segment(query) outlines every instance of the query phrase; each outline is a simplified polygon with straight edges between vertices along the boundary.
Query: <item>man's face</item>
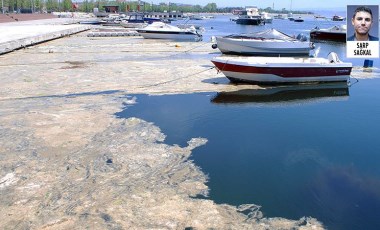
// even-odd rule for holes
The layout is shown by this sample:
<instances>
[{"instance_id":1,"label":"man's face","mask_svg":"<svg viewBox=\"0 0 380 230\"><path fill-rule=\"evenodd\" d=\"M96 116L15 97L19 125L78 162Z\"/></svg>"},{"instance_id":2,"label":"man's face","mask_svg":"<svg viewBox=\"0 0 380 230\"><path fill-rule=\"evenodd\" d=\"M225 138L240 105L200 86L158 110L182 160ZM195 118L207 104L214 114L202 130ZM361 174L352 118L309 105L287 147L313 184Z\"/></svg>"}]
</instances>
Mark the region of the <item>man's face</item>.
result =
<instances>
[{"instance_id":1,"label":"man's face","mask_svg":"<svg viewBox=\"0 0 380 230\"><path fill-rule=\"evenodd\" d=\"M354 26L356 33L361 34L359 35L364 35L368 34L372 24L372 20L371 16L368 12L362 11L356 13L355 18L352 19L352 25Z\"/></svg>"}]
</instances>

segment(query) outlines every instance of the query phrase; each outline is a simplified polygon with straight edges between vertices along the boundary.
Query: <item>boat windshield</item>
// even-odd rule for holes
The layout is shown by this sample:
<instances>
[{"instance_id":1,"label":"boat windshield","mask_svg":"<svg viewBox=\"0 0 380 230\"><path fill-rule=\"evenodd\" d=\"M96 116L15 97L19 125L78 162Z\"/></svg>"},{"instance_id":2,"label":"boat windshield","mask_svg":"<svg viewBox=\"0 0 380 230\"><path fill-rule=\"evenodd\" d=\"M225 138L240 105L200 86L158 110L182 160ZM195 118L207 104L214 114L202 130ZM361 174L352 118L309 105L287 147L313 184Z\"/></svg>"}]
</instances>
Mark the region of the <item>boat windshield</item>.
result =
<instances>
[{"instance_id":1,"label":"boat windshield","mask_svg":"<svg viewBox=\"0 0 380 230\"><path fill-rule=\"evenodd\" d=\"M235 38L246 39L250 39L275 40L282 40L293 41L297 40L297 39L286 34L281 32L274 29L268 29L268 30L257 32L250 33L234 34L226 36L226 38Z\"/></svg>"}]
</instances>

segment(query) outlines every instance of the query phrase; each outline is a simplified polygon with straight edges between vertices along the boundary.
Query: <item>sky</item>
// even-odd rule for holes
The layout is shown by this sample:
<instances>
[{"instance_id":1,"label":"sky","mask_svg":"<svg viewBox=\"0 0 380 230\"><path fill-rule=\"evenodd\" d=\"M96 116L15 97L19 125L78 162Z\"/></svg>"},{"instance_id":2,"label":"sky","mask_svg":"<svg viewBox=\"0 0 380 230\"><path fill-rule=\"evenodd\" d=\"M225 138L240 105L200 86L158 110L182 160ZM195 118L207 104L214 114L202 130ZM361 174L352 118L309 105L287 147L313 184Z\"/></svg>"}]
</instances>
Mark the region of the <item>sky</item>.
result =
<instances>
[{"instance_id":1,"label":"sky","mask_svg":"<svg viewBox=\"0 0 380 230\"><path fill-rule=\"evenodd\" d=\"M152 2L156 4L163 2L168 3L168 2L177 3L189 4L205 6L209 3L215 3L219 7L235 7L256 6L260 8L274 7L274 9L279 10L283 8L295 10L300 9L308 9L313 10L317 9L340 8L346 8L346 5L379 5L380 1L378 0L322 0L259 0L254 1L240 0L179 0L173 0L169 1L165 0L147 0L147 2Z\"/></svg>"}]
</instances>

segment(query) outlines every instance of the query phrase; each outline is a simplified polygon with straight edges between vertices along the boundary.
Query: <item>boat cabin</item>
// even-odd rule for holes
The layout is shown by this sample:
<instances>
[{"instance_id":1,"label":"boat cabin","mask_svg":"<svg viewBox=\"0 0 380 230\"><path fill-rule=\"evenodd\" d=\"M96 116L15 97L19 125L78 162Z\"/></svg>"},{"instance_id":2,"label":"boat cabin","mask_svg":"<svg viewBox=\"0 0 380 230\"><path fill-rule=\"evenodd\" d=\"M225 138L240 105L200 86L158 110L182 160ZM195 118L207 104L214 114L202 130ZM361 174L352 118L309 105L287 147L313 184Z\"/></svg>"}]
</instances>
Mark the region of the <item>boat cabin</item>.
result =
<instances>
[{"instance_id":1,"label":"boat cabin","mask_svg":"<svg viewBox=\"0 0 380 230\"><path fill-rule=\"evenodd\" d=\"M246 7L246 10L241 12L238 17L236 21L237 24L250 25L260 25L265 22L264 21L262 17L259 13L259 11L257 7Z\"/></svg>"},{"instance_id":2,"label":"boat cabin","mask_svg":"<svg viewBox=\"0 0 380 230\"><path fill-rule=\"evenodd\" d=\"M254 16L260 16L258 8L255 6L249 6L245 8L245 11L243 11L240 13L241 15Z\"/></svg>"}]
</instances>

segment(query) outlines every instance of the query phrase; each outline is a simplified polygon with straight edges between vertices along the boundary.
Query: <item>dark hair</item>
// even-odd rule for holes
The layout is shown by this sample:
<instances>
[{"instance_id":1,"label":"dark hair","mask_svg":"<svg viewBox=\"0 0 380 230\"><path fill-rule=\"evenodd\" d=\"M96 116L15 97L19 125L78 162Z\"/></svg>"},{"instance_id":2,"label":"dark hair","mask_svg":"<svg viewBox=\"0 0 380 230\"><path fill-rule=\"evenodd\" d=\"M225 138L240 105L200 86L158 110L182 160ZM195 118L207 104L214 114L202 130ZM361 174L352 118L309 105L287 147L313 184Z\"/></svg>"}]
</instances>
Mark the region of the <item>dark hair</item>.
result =
<instances>
[{"instance_id":1,"label":"dark hair","mask_svg":"<svg viewBox=\"0 0 380 230\"><path fill-rule=\"evenodd\" d=\"M353 19L354 17L355 19L356 13L364 11L365 12L369 13L371 15L371 19L373 17L372 14L372 13L371 9L365 6L361 6L357 8L356 9L353 15Z\"/></svg>"}]
</instances>

